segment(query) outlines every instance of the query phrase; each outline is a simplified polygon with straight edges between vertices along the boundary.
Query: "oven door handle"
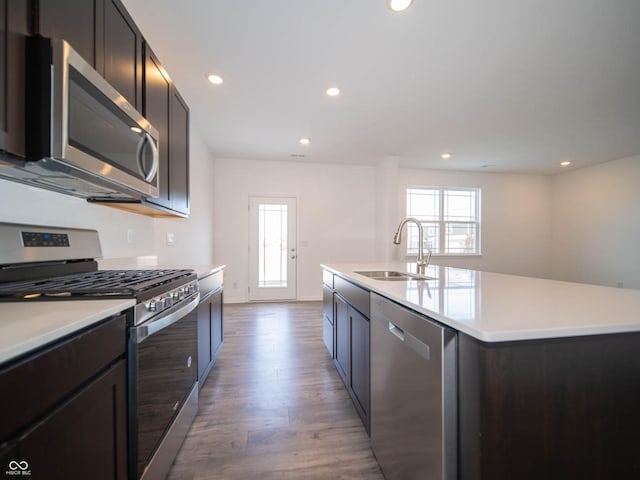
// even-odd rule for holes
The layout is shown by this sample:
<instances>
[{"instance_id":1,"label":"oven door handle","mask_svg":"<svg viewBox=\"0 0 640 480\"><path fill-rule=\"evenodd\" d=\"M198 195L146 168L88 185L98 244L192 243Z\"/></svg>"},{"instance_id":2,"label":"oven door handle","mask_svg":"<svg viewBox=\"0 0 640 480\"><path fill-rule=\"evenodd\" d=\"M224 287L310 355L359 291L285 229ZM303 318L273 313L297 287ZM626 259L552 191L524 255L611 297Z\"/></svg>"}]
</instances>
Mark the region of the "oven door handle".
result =
<instances>
[{"instance_id":1,"label":"oven door handle","mask_svg":"<svg viewBox=\"0 0 640 480\"><path fill-rule=\"evenodd\" d=\"M132 338L135 343L139 344L149 337L178 321L193 311L198 306L200 299L200 293L197 293L189 303L176 309L172 309L168 310L160 316L143 325L132 328Z\"/></svg>"}]
</instances>

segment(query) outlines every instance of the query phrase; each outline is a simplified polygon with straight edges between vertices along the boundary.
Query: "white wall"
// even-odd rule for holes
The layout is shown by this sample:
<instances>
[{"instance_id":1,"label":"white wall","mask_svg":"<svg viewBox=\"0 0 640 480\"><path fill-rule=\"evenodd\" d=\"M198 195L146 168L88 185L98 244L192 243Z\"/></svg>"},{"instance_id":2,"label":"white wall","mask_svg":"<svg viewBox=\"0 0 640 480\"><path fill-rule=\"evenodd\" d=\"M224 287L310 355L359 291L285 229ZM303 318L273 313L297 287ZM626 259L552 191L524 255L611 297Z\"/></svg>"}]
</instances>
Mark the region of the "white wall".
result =
<instances>
[{"instance_id":1,"label":"white wall","mask_svg":"<svg viewBox=\"0 0 640 480\"><path fill-rule=\"evenodd\" d=\"M320 263L359 262L371 261L374 257L375 243L375 202L376 168L365 166L242 160L217 159L214 174L215 199L213 205L215 234L214 239L214 262L226 264L225 277L225 302L247 301L248 271L248 196L291 196L297 198L298 232L297 296L300 300L321 298L321 276Z\"/></svg>"},{"instance_id":2,"label":"white wall","mask_svg":"<svg viewBox=\"0 0 640 480\"><path fill-rule=\"evenodd\" d=\"M473 173L399 169L394 159L384 159L378 167L221 159L216 161L214 176L215 197L214 206L214 261L228 265L225 274L225 301L246 301L248 276L248 196L293 196L298 198L298 239L299 249L298 272L298 299L318 299L321 295L320 263L388 261L400 249L391 244L397 222L405 215L404 191L408 185L447 185L481 187L483 198L483 255L479 257L441 257L433 260L438 263L491 271L543 277L550 274L550 239L551 182L548 177L527 175L485 174Z\"/></svg>"},{"instance_id":3,"label":"white wall","mask_svg":"<svg viewBox=\"0 0 640 480\"><path fill-rule=\"evenodd\" d=\"M496 272L539 277L548 277L550 273L551 229L551 184L550 177L531 175L524 175L417 169L400 169L398 191L399 197L400 219L406 208L406 187L413 185L475 187L481 188L482 205L481 218L481 227L482 255L470 257L433 257L432 263ZM389 240L394 232L388 232ZM402 253L398 245L396 253Z\"/></svg>"},{"instance_id":4,"label":"white wall","mask_svg":"<svg viewBox=\"0 0 640 480\"><path fill-rule=\"evenodd\" d=\"M160 261L181 264L209 264L212 260L212 221L209 208L213 201L213 193L210 184L212 161L199 136L192 130L190 143L191 155L191 209L193 213L190 219L157 219L104 206L88 203L84 200L0 179L0 222L8 222L98 229L104 258L119 258L146 255L158 255ZM169 230L175 234L175 245L171 247L166 246L166 234ZM133 242L129 245L127 238L127 229L133 230Z\"/></svg>"},{"instance_id":5,"label":"white wall","mask_svg":"<svg viewBox=\"0 0 640 480\"><path fill-rule=\"evenodd\" d=\"M613 286L620 284L626 288L640 288L640 154L636 156L564 173L553 178L552 251L552 276L557 279Z\"/></svg>"}]
</instances>

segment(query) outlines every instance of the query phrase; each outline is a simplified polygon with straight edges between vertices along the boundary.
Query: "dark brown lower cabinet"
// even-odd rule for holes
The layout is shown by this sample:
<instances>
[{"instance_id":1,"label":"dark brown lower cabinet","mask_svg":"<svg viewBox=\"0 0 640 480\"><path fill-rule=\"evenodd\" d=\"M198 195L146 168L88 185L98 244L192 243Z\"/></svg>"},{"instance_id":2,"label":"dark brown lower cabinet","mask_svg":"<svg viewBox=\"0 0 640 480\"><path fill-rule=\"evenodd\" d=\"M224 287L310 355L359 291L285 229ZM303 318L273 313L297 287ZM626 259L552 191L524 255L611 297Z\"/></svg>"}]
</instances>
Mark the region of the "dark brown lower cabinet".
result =
<instances>
[{"instance_id":1,"label":"dark brown lower cabinet","mask_svg":"<svg viewBox=\"0 0 640 480\"><path fill-rule=\"evenodd\" d=\"M353 308L349 308L349 316L351 327L351 365L350 390L353 392L354 402L366 428L369 430L370 376L370 320Z\"/></svg>"},{"instance_id":2,"label":"dark brown lower cabinet","mask_svg":"<svg viewBox=\"0 0 640 480\"><path fill-rule=\"evenodd\" d=\"M459 471L461 480L615 479L640 478L640 356L638 352L640 333L631 333L517 342L485 343L459 333Z\"/></svg>"},{"instance_id":3,"label":"dark brown lower cabinet","mask_svg":"<svg viewBox=\"0 0 640 480\"><path fill-rule=\"evenodd\" d=\"M331 358L335 358L334 345L334 321L333 290L326 285L323 285L323 340Z\"/></svg>"},{"instance_id":4,"label":"dark brown lower cabinet","mask_svg":"<svg viewBox=\"0 0 640 480\"><path fill-rule=\"evenodd\" d=\"M338 372L344 383L358 413L368 433L369 430L370 366L370 330L369 319L344 300L338 293L334 295L335 354L334 363Z\"/></svg>"},{"instance_id":5,"label":"dark brown lower cabinet","mask_svg":"<svg viewBox=\"0 0 640 480\"><path fill-rule=\"evenodd\" d=\"M126 333L125 315L118 315L19 359L7 363L0 368L0 387L2 408L0 414L0 471L9 476L28 476L33 479L60 480L87 478L96 479L127 479L127 366L125 356Z\"/></svg>"},{"instance_id":6,"label":"dark brown lower cabinet","mask_svg":"<svg viewBox=\"0 0 640 480\"><path fill-rule=\"evenodd\" d=\"M124 360L120 360L107 371L49 415L34 428L19 439L17 446L17 461L27 462L33 479L56 479L85 478L110 480L127 478L126 433L127 429L126 380L126 364Z\"/></svg>"},{"instance_id":7,"label":"dark brown lower cabinet","mask_svg":"<svg viewBox=\"0 0 640 480\"><path fill-rule=\"evenodd\" d=\"M350 364L350 333L349 306L342 297L336 294L334 298L335 346L335 357L334 362L339 374L346 386L349 386Z\"/></svg>"},{"instance_id":8,"label":"dark brown lower cabinet","mask_svg":"<svg viewBox=\"0 0 640 480\"><path fill-rule=\"evenodd\" d=\"M198 307L198 373L199 389L201 389L213 366L222 347L224 340L223 299L223 289L220 289L203 299Z\"/></svg>"}]
</instances>

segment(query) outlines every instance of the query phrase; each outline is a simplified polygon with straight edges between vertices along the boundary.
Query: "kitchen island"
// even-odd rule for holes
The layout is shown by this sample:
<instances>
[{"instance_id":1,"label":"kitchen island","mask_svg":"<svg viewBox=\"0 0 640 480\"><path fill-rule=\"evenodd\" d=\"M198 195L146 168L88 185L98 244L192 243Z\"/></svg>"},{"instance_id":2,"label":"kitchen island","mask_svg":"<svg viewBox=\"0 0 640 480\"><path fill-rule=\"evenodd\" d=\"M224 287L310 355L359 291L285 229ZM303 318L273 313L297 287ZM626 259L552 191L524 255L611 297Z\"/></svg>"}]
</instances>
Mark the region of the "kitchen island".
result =
<instances>
[{"instance_id":1,"label":"kitchen island","mask_svg":"<svg viewBox=\"0 0 640 480\"><path fill-rule=\"evenodd\" d=\"M430 266L425 274L432 279L379 280L357 272L377 271L416 272L413 264L324 264L325 293L331 291L338 304L346 297L336 285L347 285L389 300L400 310L418 314L426 321L430 319L455 331L455 366L443 380L455 391L456 414L452 429L457 444L455 465L434 478L487 479L544 478L640 478L639 440L640 414L640 291L621 289L436 266ZM371 386L370 412L364 419L375 425L377 391ZM342 363L336 359L340 344L336 333L333 351L335 364L360 365L362 356ZM348 342L357 346L370 340L351 327L358 336ZM373 367L379 354L371 342L370 360ZM333 319L334 332L341 328L337 313ZM357 375L369 374L368 367L358 367ZM406 397L406 407L415 405L415 399ZM373 331L374 302L369 306ZM354 382L345 381L347 387L353 389Z\"/></svg>"}]
</instances>

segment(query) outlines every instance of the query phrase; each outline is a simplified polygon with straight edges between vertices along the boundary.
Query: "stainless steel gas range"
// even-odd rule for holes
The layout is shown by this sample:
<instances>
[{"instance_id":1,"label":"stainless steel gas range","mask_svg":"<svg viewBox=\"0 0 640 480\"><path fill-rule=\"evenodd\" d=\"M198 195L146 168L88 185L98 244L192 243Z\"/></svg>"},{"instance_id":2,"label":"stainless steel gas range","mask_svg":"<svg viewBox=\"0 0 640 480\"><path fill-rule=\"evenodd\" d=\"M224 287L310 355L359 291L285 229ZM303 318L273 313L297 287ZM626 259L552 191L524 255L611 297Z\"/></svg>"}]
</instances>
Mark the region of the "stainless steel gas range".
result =
<instances>
[{"instance_id":1,"label":"stainless steel gas range","mask_svg":"<svg viewBox=\"0 0 640 480\"><path fill-rule=\"evenodd\" d=\"M198 410L197 357L197 324L196 309L200 297L196 273L191 270L98 270L96 259L102 257L98 231L92 230L0 223L0 301L44 301L119 298L134 298L137 305L127 314L128 407L129 479L161 479L165 477Z\"/></svg>"}]
</instances>

